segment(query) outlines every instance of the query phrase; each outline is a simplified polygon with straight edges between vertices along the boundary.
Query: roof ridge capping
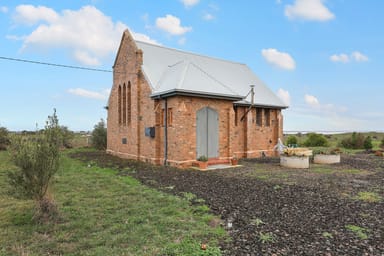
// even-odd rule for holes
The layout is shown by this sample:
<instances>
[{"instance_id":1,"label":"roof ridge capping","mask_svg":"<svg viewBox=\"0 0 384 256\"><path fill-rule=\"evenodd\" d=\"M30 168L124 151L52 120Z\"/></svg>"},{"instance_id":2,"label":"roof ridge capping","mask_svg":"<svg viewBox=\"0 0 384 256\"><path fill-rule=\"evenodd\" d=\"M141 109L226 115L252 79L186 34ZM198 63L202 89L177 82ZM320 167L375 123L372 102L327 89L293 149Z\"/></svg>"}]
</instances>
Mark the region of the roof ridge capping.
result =
<instances>
[{"instance_id":1,"label":"roof ridge capping","mask_svg":"<svg viewBox=\"0 0 384 256\"><path fill-rule=\"evenodd\" d=\"M219 61L227 62L235 64L247 66L248 65L244 63L231 60L223 59L225 58L215 57L211 56L194 52L190 51L183 50L175 48L165 46L157 44L150 43L145 41L137 40L134 41L139 43L148 45L161 48L179 52L185 54L193 55L195 56L207 58Z\"/></svg>"}]
</instances>

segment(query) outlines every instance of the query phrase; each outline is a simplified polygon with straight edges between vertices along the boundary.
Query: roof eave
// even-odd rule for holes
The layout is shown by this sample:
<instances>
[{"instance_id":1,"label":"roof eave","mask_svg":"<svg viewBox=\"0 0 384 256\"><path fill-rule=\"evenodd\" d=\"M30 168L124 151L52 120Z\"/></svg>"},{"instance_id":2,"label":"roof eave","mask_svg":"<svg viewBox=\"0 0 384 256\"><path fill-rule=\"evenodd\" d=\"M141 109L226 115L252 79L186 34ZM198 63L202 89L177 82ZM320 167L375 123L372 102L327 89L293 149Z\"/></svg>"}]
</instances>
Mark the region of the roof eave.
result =
<instances>
[{"instance_id":1,"label":"roof eave","mask_svg":"<svg viewBox=\"0 0 384 256\"><path fill-rule=\"evenodd\" d=\"M241 100L245 97L244 96L236 95L218 94L206 92L192 91L176 89L167 91L164 92L154 93L149 97L154 98L165 98L175 96L182 96L199 97L204 98L219 99L231 101L237 101Z\"/></svg>"},{"instance_id":2,"label":"roof eave","mask_svg":"<svg viewBox=\"0 0 384 256\"><path fill-rule=\"evenodd\" d=\"M234 102L234 105L237 106L243 106L248 107L252 105L254 108L255 107L267 108L271 108L286 109L290 107L288 106L280 105L266 104L254 103L253 105L251 103L247 102Z\"/></svg>"}]
</instances>

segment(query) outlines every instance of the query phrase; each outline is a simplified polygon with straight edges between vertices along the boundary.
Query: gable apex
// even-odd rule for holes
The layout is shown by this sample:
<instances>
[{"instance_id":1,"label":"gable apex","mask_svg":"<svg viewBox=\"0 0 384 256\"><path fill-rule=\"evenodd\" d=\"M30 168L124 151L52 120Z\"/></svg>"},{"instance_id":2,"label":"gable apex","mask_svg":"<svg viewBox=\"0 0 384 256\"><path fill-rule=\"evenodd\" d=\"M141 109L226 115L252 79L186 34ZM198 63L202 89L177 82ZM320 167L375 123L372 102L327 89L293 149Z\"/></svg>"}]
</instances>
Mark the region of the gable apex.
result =
<instances>
[{"instance_id":1,"label":"gable apex","mask_svg":"<svg viewBox=\"0 0 384 256\"><path fill-rule=\"evenodd\" d=\"M119 57L120 57L122 53L125 49L123 49L124 45L126 48L128 45L129 44L135 47L135 52L137 52L138 48L134 39L133 38L132 34L130 33L128 29L125 29L122 36L117 53L116 54L115 60L113 65L113 69L114 68L117 62Z\"/></svg>"}]
</instances>

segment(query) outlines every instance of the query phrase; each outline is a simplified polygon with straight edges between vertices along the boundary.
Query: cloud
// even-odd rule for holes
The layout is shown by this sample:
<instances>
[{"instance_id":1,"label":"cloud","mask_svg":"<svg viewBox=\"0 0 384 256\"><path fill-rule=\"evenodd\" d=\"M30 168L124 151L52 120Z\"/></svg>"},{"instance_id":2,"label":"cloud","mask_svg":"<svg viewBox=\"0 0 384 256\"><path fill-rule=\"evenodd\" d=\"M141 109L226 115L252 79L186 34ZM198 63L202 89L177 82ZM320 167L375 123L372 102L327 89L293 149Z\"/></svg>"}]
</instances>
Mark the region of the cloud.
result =
<instances>
[{"instance_id":1,"label":"cloud","mask_svg":"<svg viewBox=\"0 0 384 256\"><path fill-rule=\"evenodd\" d=\"M270 48L268 49L263 49L261 53L267 62L279 68L287 70L294 70L296 66L294 60L288 53L280 52L279 51L275 49Z\"/></svg>"},{"instance_id":2,"label":"cloud","mask_svg":"<svg viewBox=\"0 0 384 256\"><path fill-rule=\"evenodd\" d=\"M38 6L36 7L32 5L20 5L16 7L16 12L13 18L16 23L20 24L29 25L33 25L41 21L47 22L48 23L52 23L58 20L59 19L59 15L52 9L44 6Z\"/></svg>"},{"instance_id":3,"label":"cloud","mask_svg":"<svg viewBox=\"0 0 384 256\"><path fill-rule=\"evenodd\" d=\"M0 7L0 12L3 13L7 13L9 9L7 8L9 7L3 6Z\"/></svg>"},{"instance_id":4,"label":"cloud","mask_svg":"<svg viewBox=\"0 0 384 256\"><path fill-rule=\"evenodd\" d=\"M152 44L159 45L161 44L156 41L157 40L152 39L148 36L144 34L140 33L133 32L131 29L130 31L134 39L139 41L146 42Z\"/></svg>"},{"instance_id":5,"label":"cloud","mask_svg":"<svg viewBox=\"0 0 384 256\"><path fill-rule=\"evenodd\" d=\"M353 59L357 62L365 62L369 60L368 57L361 53L357 51L353 52L351 55L352 59Z\"/></svg>"},{"instance_id":6,"label":"cloud","mask_svg":"<svg viewBox=\"0 0 384 256\"><path fill-rule=\"evenodd\" d=\"M340 112L342 113L347 111L347 108L342 106L336 106L333 104L321 104L317 97L307 94L304 96L304 100L307 105L308 106L312 109L310 110L315 110L319 113L335 113Z\"/></svg>"},{"instance_id":7,"label":"cloud","mask_svg":"<svg viewBox=\"0 0 384 256\"><path fill-rule=\"evenodd\" d=\"M369 60L369 58L363 54L357 51L354 52L353 51L350 55L344 54L346 53L336 54L335 54L329 57L332 62L335 62L348 63L352 61L359 62L365 62Z\"/></svg>"},{"instance_id":8,"label":"cloud","mask_svg":"<svg viewBox=\"0 0 384 256\"><path fill-rule=\"evenodd\" d=\"M179 45L184 45L186 43L186 39L187 38L183 37L179 39L178 42Z\"/></svg>"},{"instance_id":9,"label":"cloud","mask_svg":"<svg viewBox=\"0 0 384 256\"><path fill-rule=\"evenodd\" d=\"M192 30L192 28L190 27L183 27L181 26L181 22L179 18L169 14L168 14L164 17L160 17L156 19L156 27L172 35L182 35Z\"/></svg>"},{"instance_id":10,"label":"cloud","mask_svg":"<svg viewBox=\"0 0 384 256\"><path fill-rule=\"evenodd\" d=\"M57 49L69 51L72 57L81 64L95 66L101 64L103 60L109 57L116 52L123 32L128 26L120 22L114 22L110 17L105 15L99 10L93 6L85 6L77 10L65 10L60 13L56 12L52 9L42 6L18 5L13 20L16 24L21 25L36 26L30 34L21 36L10 35L6 38L21 38L23 42L22 50L36 50L41 49L48 50ZM158 43L145 35L131 31L132 34L135 39L152 43Z\"/></svg>"},{"instance_id":11,"label":"cloud","mask_svg":"<svg viewBox=\"0 0 384 256\"><path fill-rule=\"evenodd\" d=\"M181 0L181 1L184 5L186 8L192 7L193 6L199 3L200 0Z\"/></svg>"},{"instance_id":12,"label":"cloud","mask_svg":"<svg viewBox=\"0 0 384 256\"><path fill-rule=\"evenodd\" d=\"M209 13L205 13L203 16L203 20L210 21L215 19L215 16L213 14Z\"/></svg>"},{"instance_id":13,"label":"cloud","mask_svg":"<svg viewBox=\"0 0 384 256\"><path fill-rule=\"evenodd\" d=\"M306 94L304 97L305 101L309 106L314 107L318 107L320 105L318 99L314 96Z\"/></svg>"},{"instance_id":14,"label":"cloud","mask_svg":"<svg viewBox=\"0 0 384 256\"><path fill-rule=\"evenodd\" d=\"M335 18L335 15L323 4L324 0L295 0L294 5L286 5L285 10L285 15L290 19L297 19L317 21L322 21L320 22L331 20Z\"/></svg>"},{"instance_id":15,"label":"cloud","mask_svg":"<svg viewBox=\"0 0 384 256\"><path fill-rule=\"evenodd\" d=\"M337 62L348 63L350 60L349 56L346 54L335 54L331 56L330 55L330 60L334 62Z\"/></svg>"},{"instance_id":16,"label":"cloud","mask_svg":"<svg viewBox=\"0 0 384 256\"><path fill-rule=\"evenodd\" d=\"M290 106L291 99L290 96L289 92L285 90L280 88L277 92L277 96L281 99L286 106Z\"/></svg>"},{"instance_id":17,"label":"cloud","mask_svg":"<svg viewBox=\"0 0 384 256\"><path fill-rule=\"evenodd\" d=\"M110 89L102 90L104 91L98 92L92 91L80 88L76 88L74 89L70 89L69 88L68 93L78 96L86 98L88 98L100 100L104 100L108 99L110 93Z\"/></svg>"}]
</instances>

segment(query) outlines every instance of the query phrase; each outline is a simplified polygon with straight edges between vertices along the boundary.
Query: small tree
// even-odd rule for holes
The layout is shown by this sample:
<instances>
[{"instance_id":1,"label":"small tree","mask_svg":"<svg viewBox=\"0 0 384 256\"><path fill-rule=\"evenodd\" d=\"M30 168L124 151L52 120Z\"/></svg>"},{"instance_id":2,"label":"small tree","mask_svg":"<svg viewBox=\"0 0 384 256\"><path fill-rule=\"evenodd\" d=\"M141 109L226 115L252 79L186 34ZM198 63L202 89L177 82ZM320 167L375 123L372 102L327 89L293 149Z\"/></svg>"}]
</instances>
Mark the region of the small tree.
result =
<instances>
[{"instance_id":1,"label":"small tree","mask_svg":"<svg viewBox=\"0 0 384 256\"><path fill-rule=\"evenodd\" d=\"M4 127L0 127L0 150L5 150L8 148L6 147L10 145L9 133L8 130Z\"/></svg>"},{"instance_id":2,"label":"small tree","mask_svg":"<svg viewBox=\"0 0 384 256\"><path fill-rule=\"evenodd\" d=\"M364 141L364 149L369 150L373 148L372 140L370 136L367 136Z\"/></svg>"},{"instance_id":3,"label":"small tree","mask_svg":"<svg viewBox=\"0 0 384 256\"><path fill-rule=\"evenodd\" d=\"M310 133L306 136L308 136L305 142L304 143L305 146L310 147L317 147L326 146L328 145L328 141L327 140L322 134Z\"/></svg>"},{"instance_id":4,"label":"small tree","mask_svg":"<svg viewBox=\"0 0 384 256\"><path fill-rule=\"evenodd\" d=\"M94 130L92 132L92 146L99 150L105 150L107 146L107 129L105 125L105 123L103 119L101 119L99 123L94 126Z\"/></svg>"},{"instance_id":5,"label":"small tree","mask_svg":"<svg viewBox=\"0 0 384 256\"><path fill-rule=\"evenodd\" d=\"M36 209L34 219L40 222L51 220L57 216L57 209L55 204L52 199L48 197L47 193L53 177L59 168L60 153L59 149L62 141L61 130L58 124L58 118L54 109L54 114L49 116L44 130L40 131L35 135L21 135L15 136L12 140L11 150L12 154L12 160L18 168L18 171L9 173L10 183L17 193L32 199L36 201Z\"/></svg>"},{"instance_id":6,"label":"small tree","mask_svg":"<svg viewBox=\"0 0 384 256\"><path fill-rule=\"evenodd\" d=\"M293 135L292 135L288 136L288 137L286 141L286 144L289 145L297 145L298 143L297 137Z\"/></svg>"},{"instance_id":7,"label":"small tree","mask_svg":"<svg viewBox=\"0 0 384 256\"><path fill-rule=\"evenodd\" d=\"M363 134L359 133L353 132L351 136L342 140L340 143L340 146L350 149L360 149L364 148L364 144L365 138Z\"/></svg>"},{"instance_id":8,"label":"small tree","mask_svg":"<svg viewBox=\"0 0 384 256\"><path fill-rule=\"evenodd\" d=\"M62 141L62 146L66 148L72 148L72 141L75 135L74 136L74 132L70 131L67 126L61 126L60 129L61 129Z\"/></svg>"}]
</instances>

